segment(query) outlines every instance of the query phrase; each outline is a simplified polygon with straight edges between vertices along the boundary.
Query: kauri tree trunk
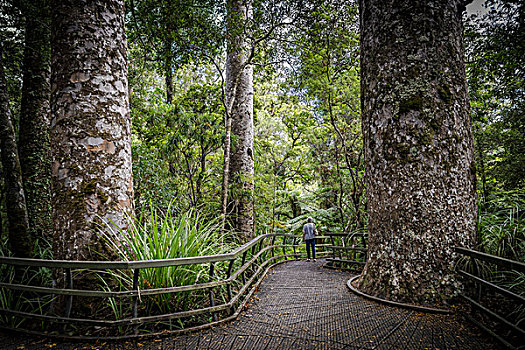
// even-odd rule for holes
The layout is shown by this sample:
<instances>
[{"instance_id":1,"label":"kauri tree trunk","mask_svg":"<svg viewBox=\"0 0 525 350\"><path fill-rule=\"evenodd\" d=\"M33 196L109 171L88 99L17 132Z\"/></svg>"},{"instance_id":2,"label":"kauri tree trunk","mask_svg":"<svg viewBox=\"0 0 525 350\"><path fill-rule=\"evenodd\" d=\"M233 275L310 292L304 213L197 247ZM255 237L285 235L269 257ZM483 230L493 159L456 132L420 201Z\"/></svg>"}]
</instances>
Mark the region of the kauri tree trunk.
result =
<instances>
[{"instance_id":1,"label":"kauri tree trunk","mask_svg":"<svg viewBox=\"0 0 525 350\"><path fill-rule=\"evenodd\" d=\"M226 73L226 99L227 117L231 118L231 131L230 172L229 176L230 190L230 202L234 207L229 211L232 215L234 227L242 241L248 240L252 234L254 221L253 204L254 177L253 130L253 67L250 63L250 48L246 35L247 22L252 16L252 6L251 1L235 0L229 0L227 9L228 13L227 26L228 35Z\"/></svg>"},{"instance_id":2,"label":"kauri tree trunk","mask_svg":"<svg viewBox=\"0 0 525 350\"><path fill-rule=\"evenodd\" d=\"M9 242L13 254L18 257L30 257L32 250L31 240L29 236L28 219L19 158L14 129L10 114L9 99L6 80L3 66L2 53L2 47L0 44L0 148L2 167L4 178L6 194L6 210L8 218Z\"/></svg>"},{"instance_id":3,"label":"kauri tree trunk","mask_svg":"<svg viewBox=\"0 0 525 350\"><path fill-rule=\"evenodd\" d=\"M453 269L456 258L454 246L472 246L475 240L476 197L473 146L463 55L461 8L461 0L394 0L360 0L361 56L361 91L369 223L369 259L359 281L359 288L368 293L396 301L437 304L457 293L458 285Z\"/></svg>"},{"instance_id":4,"label":"kauri tree trunk","mask_svg":"<svg viewBox=\"0 0 525 350\"><path fill-rule=\"evenodd\" d=\"M52 240L51 197L50 148L49 142L50 88L49 82L50 76L50 17L48 0L35 0L25 4L23 13L26 19L23 83L18 146L28 213L30 234L34 238L44 237Z\"/></svg>"},{"instance_id":5,"label":"kauri tree trunk","mask_svg":"<svg viewBox=\"0 0 525 350\"><path fill-rule=\"evenodd\" d=\"M54 240L55 258L76 260L101 258L96 254L92 256L91 251L104 251L104 245L95 232L97 222L110 222L120 227L126 227L125 214L133 212L132 174L126 55L126 40L124 26L124 0L54 0L52 4L52 84L51 107L52 114L51 131Z\"/></svg>"}]
</instances>

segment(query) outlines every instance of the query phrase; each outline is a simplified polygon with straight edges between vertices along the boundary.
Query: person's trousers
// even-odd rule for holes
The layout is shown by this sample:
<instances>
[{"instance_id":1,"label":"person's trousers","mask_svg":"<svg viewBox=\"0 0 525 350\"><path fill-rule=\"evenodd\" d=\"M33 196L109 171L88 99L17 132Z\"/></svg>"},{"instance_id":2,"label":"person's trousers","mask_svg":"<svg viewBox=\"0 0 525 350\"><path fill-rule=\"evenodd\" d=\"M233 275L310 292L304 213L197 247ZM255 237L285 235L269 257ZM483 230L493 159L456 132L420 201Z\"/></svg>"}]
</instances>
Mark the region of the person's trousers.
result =
<instances>
[{"instance_id":1,"label":"person's trousers","mask_svg":"<svg viewBox=\"0 0 525 350\"><path fill-rule=\"evenodd\" d=\"M307 258L310 259L310 247L312 251L312 258L315 259L315 238L313 239L307 239L305 240L306 244Z\"/></svg>"}]
</instances>

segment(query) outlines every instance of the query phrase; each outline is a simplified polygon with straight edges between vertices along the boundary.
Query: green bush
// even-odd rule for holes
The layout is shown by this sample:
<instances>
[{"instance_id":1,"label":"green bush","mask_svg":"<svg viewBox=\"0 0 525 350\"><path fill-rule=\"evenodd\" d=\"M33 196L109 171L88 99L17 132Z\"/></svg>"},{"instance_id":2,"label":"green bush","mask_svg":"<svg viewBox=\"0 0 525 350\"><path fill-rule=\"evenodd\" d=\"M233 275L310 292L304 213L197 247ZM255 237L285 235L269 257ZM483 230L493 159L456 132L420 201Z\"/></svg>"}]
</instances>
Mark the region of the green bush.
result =
<instances>
[{"instance_id":1,"label":"green bush","mask_svg":"<svg viewBox=\"0 0 525 350\"><path fill-rule=\"evenodd\" d=\"M514 260L525 261L525 201L518 196L507 193L502 193L501 195L493 199L486 211L480 211L478 218L478 236L480 249L487 253Z\"/></svg>"},{"instance_id":2,"label":"green bush","mask_svg":"<svg viewBox=\"0 0 525 350\"><path fill-rule=\"evenodd\" d=\"M103 233L108 245L119 258L124 261L170 259L218 254L231 249L230 245L225 243L230 241L221 235L219 219L207 221L197 210L192 210L182 213L173 213L171 204L165 212L155 208L151 205L137 217L128 217L128 229L117 229L109 223ZM201 276L207 275L208 266L198 265L186 265L169 267L141 269L139 277L139 286L140 290L155 288L161 288L194 284L203 282ZM183 307L191 302L191 298L177 298L171 293L156 296L148 299L144 306L149 312L165 312ZM122 288L131 289L132 285L132 274L120 272L115 276Z\"/></svg>"}]
</instances>

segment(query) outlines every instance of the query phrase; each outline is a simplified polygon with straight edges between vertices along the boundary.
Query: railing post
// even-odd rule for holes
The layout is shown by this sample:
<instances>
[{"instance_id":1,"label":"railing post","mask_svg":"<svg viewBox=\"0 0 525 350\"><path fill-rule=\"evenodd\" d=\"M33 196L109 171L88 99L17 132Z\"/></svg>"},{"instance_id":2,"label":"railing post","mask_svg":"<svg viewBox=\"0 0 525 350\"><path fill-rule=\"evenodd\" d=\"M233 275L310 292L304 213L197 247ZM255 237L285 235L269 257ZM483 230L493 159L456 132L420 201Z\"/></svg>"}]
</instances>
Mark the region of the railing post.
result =
<instances>
[{"instance_id":1,"label":"railing post","mask_svg":"<svg viewBox=\"0 0 525 350\"><path fill-rule=\"evenodd\" d=\"M65 306L64 317L69 318L71 313L73 297L73 295L68 295L67 297ZM71 268L66 268L66 279L67 289L73 289L73 280L71 270Z\"/></svg>"},{"instance_id":2,"label":"railing post","mask_svg":"<svg viewBox=\"0 0 525 350\"><path fill-rule=\"evenodd\" d=\"M209 291L210 305L212 307L216 306L215 305L215 299L213 289L213 287L210 287ZM214 262L210 263L209 277L209 281L212 282L214 273ZM217 316L216 312L214 312L212 313L213 321L217 321Z\"/></svg>"},{"instance_id":3,"label":"railing post","mask_svg":"<svg viewBox=\"0 0 525 350\"><path fill-rule=\"evenodd\" d=\"M261 252L264 241L262 238L259 244L259 252L258 250L259 254ZM261 266L263 263L263 254L260 254L259 259L259 265Z\"/></svg>"},{"instance_id":4,"label":"railing post","mask_svg":"<svg viewBox=\"0 0 525 350\"><path fill-rule=\"evenodd\" d=\"M283 251L284 259L287 260L286 251L286 238L288 237L284 236L283 237L283 248L282 246Z\"/></svg>"},{"instance_id":5,"label":"railing post","mask_svg":"<svg viewBox=\"0 0 525 350\"><path fill-rule=\"evenodd\" d=\"M132 286L133 291L137 293L137 294L132 297L132 318L134 319L138 317L138 303L139 297L138 299L139 287L139 275L140 269L134 269L133 276L133 288ZM134 333L138 335L138 324L134 326Z\"/></svg>"},{"instance_id":6,"label":"railing post","mask_svg":"<svg viewBox=\"0 0 525 350\"><path fill-rule=\"evenodd\" d=\"M227 293L228 303L231 302L232 296L231 285L232 281L228 281L227 288ZM235 258L231 260L230 261L227 272L227 278L228 280L231 276L232 271L235 259ZM233 304L230 309L230 313L233 314L234 306L233 308Z\"/></svg>"},{"instance_id":7,"label":"railing post","mask_svg":"<svg viewBox=\"0 0 525 350\"><path fill-rule=\"evenodd\" d=\"M334 260L332 262L330 266L336 267L335 258L336 260L336 250L335 245L336 247L334 240L334 236L332 235L330 235L331 247L332 252L332 256Z\"/></svg>"},{"instance_id":8,"label":"railing post","mask_svg":"<svg viewBox=\"0 0 525 350\"><path fill-rule=\"evenodd\" d=\"M344 248L346 248L346 243L345 238L347 237L343 234L340 238L340 246ZM339 249L338 251L338 255L339 259L343 260L344 258L345 250L343 249Z\"/></svg>"},{"instance_id":9,"label":"railing post","mask_svg":"<svg viewBox=\"0 0 525 350\"><path fill-rule=\"evenodd\" d=\"M247 251L246 250L243 254L242 258L241 267L243 267L246 261L247 253ZM245 278L245 271L244 269L241 275L243 283L243 285L246 283Z\"/></svg>"},{"instance_id":10,"label":"railing post","mask_svg":"<svg viewBox=\"0 0 525 350\"><path fill-rule=\"evenodd\" d=\"M73 295L67 295L66 297L64 309L64 317L69 318L71 314L73 298ZM66 288L69 289L73 289L73 280L71 270L71 268L65 268L65 278ZM62 333L65 333L66 331L67 324L64 323L60 328Z\"/></svg>"},{"instance_id":11,"label":"railing post","mask_svg":"<svg viewBox=\"0 0 525 350\"><path fill-rule=\"evenodd\" d=\"M132 318L137 318L138 316L138 297L139 277L139 269L134 269L133 278L133 288L132 286L133 291L137 293L137 295L132 296Z\"/></svg>"},{"instance_id":12,"label":"railing post","mask_svg":"<svg viewBox=\"0 0 525 350\"><path fill-rule=\"evenodd\" d=\"M272 258L275 256L274 249L275 242L276 236L272 236L272 240L271 242L272 248L271 250Z\"/></svg>"},{"instance_id":13,"label":"railing post","mask_svg":"<svg viewBox=\"0 0 525 350\"><path fill-rule=\"evenodd\" d=\"M51 294L51 298L49 310L49 313L52 314L55 312L55 306L57 297L56 294ZM57 282L55 278L53 277L52 280L52 288L55 289L57 288ZM52 272L53 276L55 276L57 273L55 271ZM53 324L52 321L51 324Z\"/></svg>"},{"instance_id":14,"label":"railing post","mask_svg":"<svg viewBox=\"0 0 525 350\"><path fill-rule=\"evenodd\" d=\"M295 236L293 239L292 245L293 244L294 257L297 259L298 257L298 255L296 251L296 245L297 239Z\"/></svg>"},{"instance_id":15,"label":"railing post","mask_svg":"<svg viewBox=\"0 0 525 350\"><path fill-rule=\"evenodd\" d=\"M482 292L482 286L480 283L476 282L474 282L475 289L476 291L475 299L478 303L480 301ZM475 276L480 277L479 268L477 262L475 258L471 256L470 258L473 266L473 271Z\"/></svg>"},{"instance_id":16,"label":"railing post","mask_svg":"<svg viewBox=\"0 0 525 350\"><path fill-rule=\"evenodd\" d=\"M350 235L348 244L346 245L350 248L354 248L355 246L354 242L355 242L353 233L352 235ZM347 250L347 259L350 260L354 261L355 259L354 252L356 251L351 250Z\"/></svg>"},{"instance_id":17,"label":"railing post","mask_svg":"<svg viewBox=\"0 0 525 350\"><path fill-rule=\"evenodd\" d=\"M256 245L254 244L251 248L251 255L250 260L252 260L255 254ZM250 266L251 273L254 273L256 271L253 266L256 262L254 259L252 263ZM249 275L252 276L252 274Z\"/></svg>"},{"instance_id":18,"label":"railing post","mask_svg":"<svg viewBox=\"0 0 525 350\"><path fill-rule=\"evenodd\" d=\"M335 250L334 246L335 248L334 236L332 235L330 235L331 247L333 260L334 259L336 258L335 254Z\"/></svg>"}]
</instances>

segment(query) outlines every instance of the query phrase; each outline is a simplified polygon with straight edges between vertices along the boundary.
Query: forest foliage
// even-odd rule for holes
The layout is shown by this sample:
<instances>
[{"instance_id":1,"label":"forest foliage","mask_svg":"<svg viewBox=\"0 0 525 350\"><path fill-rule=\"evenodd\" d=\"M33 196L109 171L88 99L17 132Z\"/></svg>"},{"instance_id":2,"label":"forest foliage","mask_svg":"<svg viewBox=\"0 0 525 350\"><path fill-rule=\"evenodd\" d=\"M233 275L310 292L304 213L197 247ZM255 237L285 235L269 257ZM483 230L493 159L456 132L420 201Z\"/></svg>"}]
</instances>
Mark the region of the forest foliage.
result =
<instances>
[{"instance_id":1,"label":"forest foliage","mask_svg":"<svg viewBox=\"0 0 525 350\"><path fill-rule=\"evenodd\" d=\"M308 217L313 217L320 232L367 232L367 207L364 177L365 167L361 119L359 17L357 1L337 0L253 0L253 15L228 29L227 22L230 1L200 0L126 0L127 63L135 217L127 216L127 229L117 229L113 224L101 225L96 233L113 253L100 257L125 261L167 259L225 253L241 243L229 225L224 226L221 220L226 146L228 142L226 85L227 45L233 34L243 34L248 44L249 63L253 68L254 163L253 192L231 185L230 198L252 196L254 224L253 236L273 232L299 234ZM477 249L510 259L525 261L525 109L525 36L524 31L525 5L519 0L486 0L486 13L464 16L466 70L474 135L478 200ZM44 12L28 12L29 0L0 0L0 41L9 105L19 150L24 100L24 76L28 74L26 28L28 15L49 16ZM186 266L141 270L142 278L136 282L140 290L201 283L208 277L205 265ZM173 309L186 309L190 303L207 303L206 299L192 295L181 298L163 294L151 298L143 304L147 314L163 313ZM6 171L0 167L0 255L14 255L10 248ZM33 257L52 259L53 251L48 217L42 217L42 229L33 230ZM131 290L134 284L131 272L104 271L95 281L105 289ZM1 306L22 310L29 307L44 308L51 299L24 300L2 290ZM39 269L36 274L21 276L24 281L50 287L55 281L49 269ZM41 200L42 211L28 209L29 222L40 222L34 213L50 213L50 202ZM523 294L524 279L523 274L512 277L514 291ZM123 315L114 297L106 304L117 319ZM14 270L3 269L1 282L14 283ZM42 199L50 197L49 183L43 183Z\"/></svg>"},{"instance_id":2,"label":"forest foliage","mask_svg":"<svg viewBox=\"0 0 525 350\"><path fill-rule=\"evenodd\" d=\"M254 133L255 185L254 198L255 234L275 231L298 232L308 216L314 217L320 231L352 231L367 228L360 111L359 44L357 2L335 0L288 1L254 0L254 16L238 29L249 33L254 71ZM203 222L215 221L221 210L221 187L225 139L224 70L226 60L225 3L208 0L175 1L157 0L128 0L126 4L126 27L128 39L128 72L132 126L132 141L135 205L138 212L150 204L164 212L176 213L181 216L196 212ZM466 63L475 140L479 210L478 230L480 247L491 253L515 259L525 259L524 198L525 194L524 95L524 4L514 0L488 0L486 15L465 16ZM2 26L0 30L10 106L15 127L19 126L22 90L25 18L19 2L1 1ZM5 240L7 229L4 183L2 182L0 235Z\"/></svg>"},{"instance_id":3,"label":"forest foliage","mask_svg":"<svg viewBox=\"0 0 525 350\"><path fill-rule=\"evenodd\" d=\"M254 85L255 153L255 212L257 233L295 228L309 215L317 218L324 230L341 231L363 227L366 221L364 213L363 161L360 146L357 8L353 3L311 3L313 11L308 14L291 6L284 8L270 2L260 2L254 9L254 23L245 23L247 27L258 25L251 42L255 53L253 59L255 81ZM224 132L223 73L225 58L220 49L213 58L201 50L186 51L189 44L181 42L172 41L171 50L145 54L147 44L138 39L130 41L130 96L134 132L134 157L135 189L137 207L150 200L162 208L174 198L181 211L196 207L212 217L220 208L220 188ZM129 10L129 38L137 38L149 32L137 14ZM165 54L181 58L172 66L173 96L168 102L168 85L161 61L166 60ZM213 10L218 19L224 11L219 5ZM195 28L179 26L177 31L191 31ZM209 28L206 36L201 38L203 43L212 35Z\"/></svg>"}]
</instances>

